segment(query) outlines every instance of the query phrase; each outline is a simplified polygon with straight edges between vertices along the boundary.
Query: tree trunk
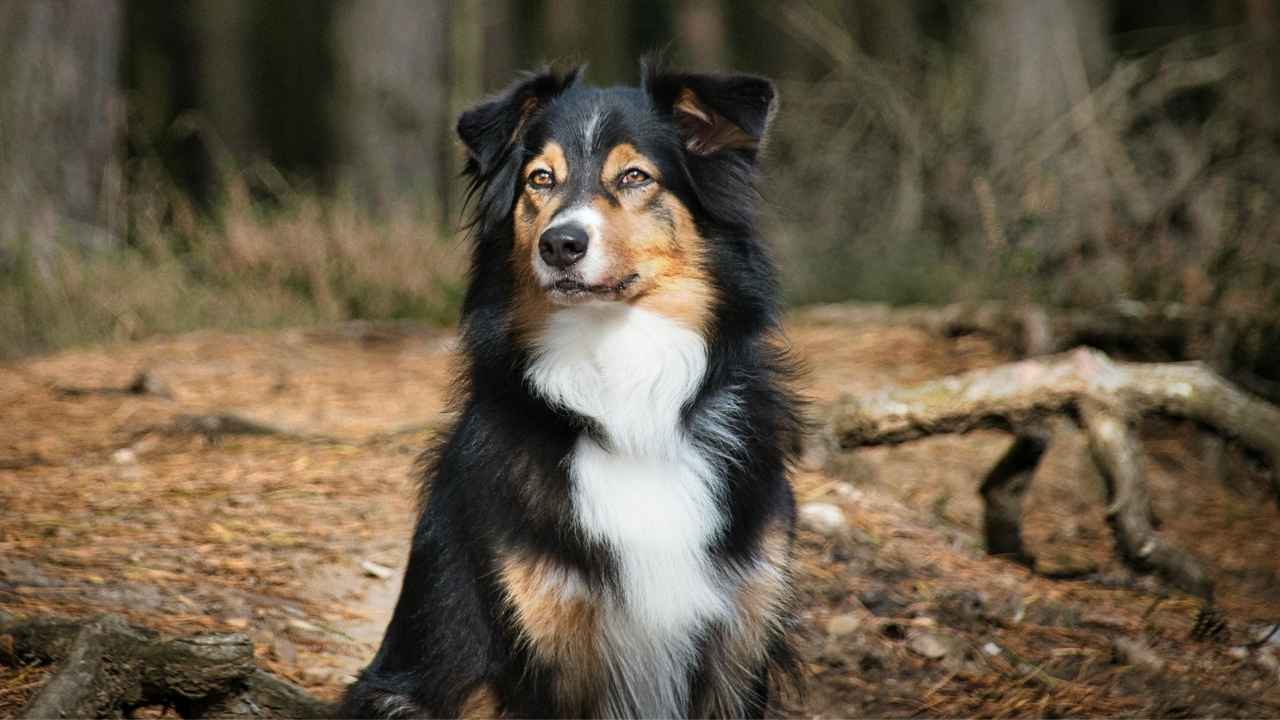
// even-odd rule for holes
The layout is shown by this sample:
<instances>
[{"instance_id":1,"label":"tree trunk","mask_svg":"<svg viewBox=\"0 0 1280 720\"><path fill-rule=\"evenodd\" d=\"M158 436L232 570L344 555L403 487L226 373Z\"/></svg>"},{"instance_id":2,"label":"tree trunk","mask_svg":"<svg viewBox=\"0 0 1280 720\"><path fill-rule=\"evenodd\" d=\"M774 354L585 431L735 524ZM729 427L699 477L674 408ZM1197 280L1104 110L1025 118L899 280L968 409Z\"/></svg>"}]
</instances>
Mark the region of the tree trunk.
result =
<instances>
[{"instance_id":1,"label":"tree trunk","mask_svg":"<svg viewBox=\"0 0 1280 720\"><path fill-rule=\"evenodd\" d=\"M191 11L195 34L200 82L197 89L202 114L214 136L205 136L205 141L216 162L235 167L215 166L218 171L228 171L246 164L256 150L253 104L250 89L249 23L252 19L248 0L196 0Z\"/></svg>"},{"instance_id":2,"label":"tree trunk","mask_svg":"<svg viewBox=\"0 0 1280 720\"><path fill-rule=\"evenodd\" d=\"M1274 132L1280 128L1280 45L1280 3L1275 0L1245 0L1245 19L1248 35L1251 58L1249 78L1249 106L1254 124L1261 129Z\"/></svg>"},{"instance_id":3,"label":"tree trunk","mask_svg":"<svg viewBox=\"0 0 1280 720\"><path fill-rule=\"evenodd\" d=\"M1038 236L1050 255L1069 253L1074 248L1061 246L1063 236L1075 244L1081 238L1100 240L1106 236L1115 189L1105 183L1087 182L1113 174L1113 164L1122 164L1110 138L1096 125L1095 114L1088 107L1091 89L1110 66L1106 5L1100 0L988 0L977 5L969 24L969 38L978 75L976 115L999 178L975 179L975 201L981 205L988 246L1018 241L1019 237L1008 237L1009 228L1015 225L1027 188L1041 180L1044 169L1025 162L1025 149L1055 121L1081 105L1084 110L1072 129L1083 141L1057 169L1062 173L1077 174L1082 180L1071 191L1069 201L1077 205L1066 217L1085 219L1079 227L1062 228L1056 235Z\"/></svg>"},{"instance_id":4,"label":"tree trunk","mask_svg":"<svg viewBox=\"0 0 1280 720\"><path fill-rule=\"evenodd\" d=\"M1110 51L1107 37L1105 4L1099 0L1042 0L1034 2L1019 0L988 0L977 5L969 32L981 75L979 106L980 121L996 154L1025 142L1071 108L1108 67ZM1070 75L1077 72L1083 75L1085 87L1078 87ZM1065 51L1078 67L1066 68L1062 55Z\"/></svg>"},{"instance_id":5,"label":"tree trunk","mask_svg":"<svg viewBox=\"0 0 1280 720\"><path fill-rule=\"evenodd\" d=\"M722 0L681 0L677 8L676 29L682 62L688 67L701 71L727 70L728 54L724 8Z\"/></svg>"},{"instance_id":6,"label":"tree trunk","mask_svg":"<svg viewBox=\"0 0 1280 720\"><path fill-rule=\"evenodd\" d=\"M341 5L335 25L339 101L335 109L339 114L339 156L344 167L341 182L350 186L355 196L371 207L382 209L407 205L436 217L445 205L443 196L453 179L444 175L451 131L449 83L446 75L450 49L448 6L440 0L407 3L401 0L363 0Z\"/></svg>"},{"instance_id":7,"label":"tree trunk","mask_svg":"<svg viewBox=\"0 0 1280 720\"><path fill-rule=\"evenodd\" d=\"M74 0L0 0L0 257L25 251L17 244L27 241L36 257L49 253L57 242L83 247L99 247L116 243L124 223L121 172L123 105L118 83L123 14L120 0L81 2Z\"/></svg>"}]
</instances>

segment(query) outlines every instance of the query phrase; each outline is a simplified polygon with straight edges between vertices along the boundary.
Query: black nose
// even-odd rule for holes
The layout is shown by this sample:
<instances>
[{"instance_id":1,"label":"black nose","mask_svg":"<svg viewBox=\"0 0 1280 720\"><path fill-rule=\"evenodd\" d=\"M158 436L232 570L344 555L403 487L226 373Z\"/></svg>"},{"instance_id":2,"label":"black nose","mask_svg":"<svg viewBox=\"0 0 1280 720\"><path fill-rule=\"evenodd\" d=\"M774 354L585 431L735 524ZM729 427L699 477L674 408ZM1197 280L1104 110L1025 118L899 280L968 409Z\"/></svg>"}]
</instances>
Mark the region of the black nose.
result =
<instances>
[{"instance_id":1,"label":"black nose","mask_svg":"<svg viewBox=\"0 0 1280 720\"><path fill-rule=\"evenodd\" d=\"M576 225L568 224L555 227L543 233L539 241L539 250L541 258L551 267L563 269L573 265L585 255L589 242L588 235L583 227Z\"/></svg>"}]
</instances>

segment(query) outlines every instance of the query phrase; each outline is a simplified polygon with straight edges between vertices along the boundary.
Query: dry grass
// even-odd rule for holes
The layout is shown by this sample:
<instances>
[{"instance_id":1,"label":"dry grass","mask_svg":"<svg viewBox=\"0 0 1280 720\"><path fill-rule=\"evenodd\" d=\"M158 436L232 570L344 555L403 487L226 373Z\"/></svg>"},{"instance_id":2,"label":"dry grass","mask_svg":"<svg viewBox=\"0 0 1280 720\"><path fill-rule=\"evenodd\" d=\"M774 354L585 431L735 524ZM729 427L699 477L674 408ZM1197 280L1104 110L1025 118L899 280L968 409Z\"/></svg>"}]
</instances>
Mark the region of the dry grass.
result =
<instances>
[{"instance_id":1,"label":"dry grass","mask_svg":"<svg viewBox=\"0 0 1280 720\"><path fill-rule=\"evenodd\" d=\"M352 319L411 319L440 324L452 322L461 293L462 243L409 208L372 214L351 201L280 189L271 207L251 201L246 183L232 177L216 216L200 212L163 181L139 182L132 199L127 244L92 251L59 239L63 226L32 224L17 253L0 253L0 359L88 343L124 341L203 328L259 328L306 325Z\"/></svg>"}]
</instances>

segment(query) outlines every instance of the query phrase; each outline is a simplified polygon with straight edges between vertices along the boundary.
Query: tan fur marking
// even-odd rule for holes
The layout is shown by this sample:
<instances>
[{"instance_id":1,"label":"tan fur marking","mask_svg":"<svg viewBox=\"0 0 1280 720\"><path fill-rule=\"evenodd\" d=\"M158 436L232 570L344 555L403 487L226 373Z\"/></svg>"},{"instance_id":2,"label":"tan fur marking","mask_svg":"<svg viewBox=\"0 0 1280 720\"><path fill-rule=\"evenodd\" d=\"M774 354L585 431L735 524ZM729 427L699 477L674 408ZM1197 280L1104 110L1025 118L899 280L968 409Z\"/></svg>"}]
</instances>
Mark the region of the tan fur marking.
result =
<instances>
[{"instance_id":1,"label":"tan fur marking","mask_svg":"<svg viewBox=\"0 0 1280 720\"><path fill-rule=\"evenodd\" d=\"M563 148L554 141L548 141L540 153L525 164L521 174L522 193L518 199L513 217L514 246L511 261L518 280L517 297L515 298L513 323L515 332L520 335L530 334L543 323L552 306L539 286L531 265L533 248L543 230L561 206L563 197L555 192L540 192L528 187L526 180L534 170L543 169L552 171L558 185L568 181L569 169Z\"/></svg>"},{"instance_id":2,"label":"tan fur marking","mask_svg":"<svg viewBox=\"0 0 1280 720\"><path fill-rule=\"evenodd\" d=\"M673 107L678 125L686 140L686 145L691 152L702 154L709 154L725 149L741 148L750 149L758 146L758 140L750 135L728 119L703 106L693 91L687 88L681 91Z\"/></svg>"},{"instance_id":3,"label":"tan fur marking","mask_svg":"<svg viewBox=\"0 0 1280 720\"><path fill-rule=\"evenodd\" d=\"M761 540L761 564L747 574L739 592L738 607L743 626L759 633L767 630L787 599L790 589L788 572L790 549L790 539L786 527L780 523L765 530Z\"/></svg>"},{"instance_id":4,"label":"tan fur marking","mask_svg":"<svg viewBox=\"0 0 1280 720\"><path fill-rule=\"evenodd\" d=\"M715 294L705 268L706 247L687 208L662 186L657 164L626 142L611 149L601 167L601 182L617 202L598 194L590 203L604 220L599 240L609 263L606 280L616 282L636 273L640 276L625 302L663 315L701 333L706 331ZM514 244L512 260L519 282L514 306L513 329L519 336L535 335L554 308L533 273L533 249L539 237L561 206L562 198L554 192L541 192L526 187L517 202L514 218ZM565 182L569 173L563 149L556 142L548 142L541 152L524 166L524 178L537 169L553 171L559 184ZM618 188L618 177L633 167L653 177L654 182L635 188Z\"/></svg>"},{"instance_id":5,"label":"tan fur marking","mask_svg":"<svg viewBox=\"0 0 1280 720\"><path fill-rule=\"evenodd\" d=\"M617 206L599 197L592 205L605 219L605 236L610 254L614 259L613 276L620 278L636 272L641 276L634 304L680 322L691 329L705 331L714 292L704 271L705 241L699 234L689 212L679 200L662 187L656 164L631 145L625 143L612 148L602 167L602 182L608 187L615 187L619 176L629 169L636 168L653 177L655 182L637 189L616 189Z\"/></svg>"},{"instance_id":6,"label":"tan fur marking","mask_svg":"<svg viewBox=\"0 0 1280 720\"><path fill-rule=\"evenodd\" d=\"M649 258L651 271L655 280L653 289L640 297L634 304L682 323L687 327L705 333L708 329L711 307L715 300L715 291L705 271L706 240L700 235L688 210L674 196L668 195L665 204L674 221L673 251L655 253Z\"/></svg>"},{"instance_id":7,"label":"tan fur marking","mask_svg":"<svg viewBox=\"0 0 1280 720\"><path fill-rule=\"evenodd\" d=\"M526 176L533 169L540 164L544 165L554 173L558 183L564 183L568 178L569 170L564 150L556 141L547 141L541 152L527 163L525 169Z\"/></svg>"},{"instance_id":8,"label":"tan fur marking","mask_svg":"<svg viewBox=\"0 0 1280 720\"><path fill-rule=\"evenodd\" d=\"M629 143L624 143L614 147L607 156L602 166L601 182L607 186L613 186L623 171L632 168L638 168L657 180L661 180L656 165Z\"/></svg>"},{"instance_id":9,"label":"tan fur marking","mask_svg":"<svg viewBox=\"0 0 1280 720\"><path fill-rule=\"evenodd\" d=\"M676 100L673 104L673 110L690 115L704 123L711 124L712 120L708 112L703 110L698 102L696 94L691 90L686 88L681 90Z\"/></svg>"},{"instance_id":10,"label":"tan fur marking","mask_svg":"<svg viewBox=\"0 0 1280 720\"><path fill-rule=\"evenodd\" d=\"M501 706L495 691L490 685L481 685L471 691L461 705L459 712L459 717L469 720L481 720L501 717Z\"/></svg>"},{"instance_id":11,"label":"tan fur marking","mask_svg":"<svg viewBox=\"0 0 1280 720\"><path fill-rule=\"evenodd\" d=\"M584 582L571 571L545 558L531 558L512 554L499 558L500 580L511 607L517 630L535 655L557 669L554 686L557 693L568 706L582 706L590 701L603 679L603 661L599 653L599 609L592 601Z\"/></svg>"},{"instance_id":12,"label":"tan fur marking","mask_svg":"<svg viewBox=\"0 0 1280 720\"><path fill-rule=\"evenodd\" d=\"M557 186L567 181L569 170L563 148L557 143L553 141L548 141L539 154L528 161L523 167L520 181L523 189L519 202L527 203L540 211L545 211L548 200L554 197L554 193L546 191L539 191L528 186L527 179L532 172L540 169L550 171L555 178ZM517 228L522 217L517 214Z\"/></svg>"}]
</instances>

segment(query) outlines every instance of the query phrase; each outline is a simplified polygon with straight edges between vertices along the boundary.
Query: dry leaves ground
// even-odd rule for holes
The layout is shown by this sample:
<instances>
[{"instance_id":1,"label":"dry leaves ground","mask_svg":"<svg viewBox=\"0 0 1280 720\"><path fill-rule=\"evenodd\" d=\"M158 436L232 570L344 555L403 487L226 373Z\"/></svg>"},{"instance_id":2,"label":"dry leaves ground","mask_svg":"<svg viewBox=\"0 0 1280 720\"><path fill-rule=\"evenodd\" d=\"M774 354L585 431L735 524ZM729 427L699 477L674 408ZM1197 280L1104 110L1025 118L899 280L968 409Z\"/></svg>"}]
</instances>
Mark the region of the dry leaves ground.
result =
<instances>
[{"instance_id":1,"label":"dry leaves ground","mask_svg":"<svg viewBox=\"0 0 1280 720\"><path fill-rule=\"evenodd\" d=\"M414 458L441 421L451 376L451 335L402 326L355 324L332 329L237 335L209 332L29 360L0 369L0 612L81 616L108 611L165 631L243 630L253 638L263 665L323 696L333 697L374 651L398 587L398 576L378 577L402 566L414 508ZM1203 458L1205 445L1191 427L1156 425L1146 428L1153 494L1164 532L1213 565L1227 629L1215 637L1192 639L1198 604L1130 574L1112 560L1098 480L1073 429L1061 427L1028 500L1029 546L1049 570L1088 571L1085 580L1052 580L981 553L978 481L1009 441L998 433L936 439L832 459L815 452L794 480L801 501L831 503L842 511L848 527L826 535L805 531L799 536L808 692L787 702L793 716L1280 715L1280 639L1253 648L1247 643L1280 618L1280 516L1253 468L1229 454L1225 483ZM837 395L997 364L1005 359L978 338L939 339L910 328L860 329L800 324L789 329L796 351L810 366L806 389L818 404ZM47 669L0 666L0 716L12 714L41 682ZM193 419L217 415L284 431L269 435L225 433ZM1116 639L1138 641L1158 662L1114 647ZM123 393L143 371L150 393Z\"/></svg>"}]
</instances>

